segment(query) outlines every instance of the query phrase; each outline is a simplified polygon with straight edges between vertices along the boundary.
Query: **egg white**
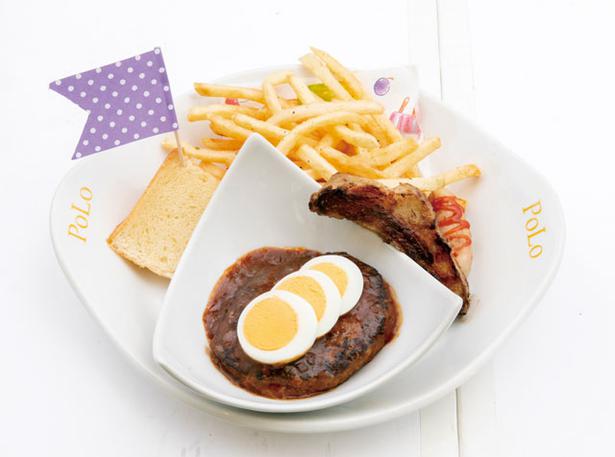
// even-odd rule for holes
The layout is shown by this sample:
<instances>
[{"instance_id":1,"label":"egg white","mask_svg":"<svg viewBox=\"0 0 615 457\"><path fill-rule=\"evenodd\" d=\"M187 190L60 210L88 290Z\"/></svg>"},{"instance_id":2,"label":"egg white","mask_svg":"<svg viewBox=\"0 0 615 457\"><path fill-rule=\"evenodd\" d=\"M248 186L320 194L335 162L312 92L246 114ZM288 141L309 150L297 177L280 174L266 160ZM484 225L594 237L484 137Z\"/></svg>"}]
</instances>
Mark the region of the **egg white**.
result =
<instances>
[{"instance_id":1,"label":"egg white","mask_svg":"<svg viewBox=\"0 0 615 457\"><path fill-rule=\"evenodd\" d=\"M317 326L318 324L315 313L311 305L305 300L299 296L285 291L271 291L262 294L251 301L243 310L238 320L237 333L240 345L246 354L254 360L266 364L278 364L291 362L303 356L312 346L316 338ZM244 328L246 315L256 304L268 298L278 298L288 304L293 310L297 318L297 332L288 344L276 350L262 350L252 345L245 336Z\"/></svg>"},{"instance_id":2,"label":"egg white","mask_svg":"<svg viewBox=\"0 0 615 457\"><path fill-rule=\"evenodd\" d=\"M345 257L337 255L322 255L314 258L304 264L300 271L315 271L310 269L314 266L321 263L331 263L343 270L347 276L347 286L345 292L341 295L342 303L340 309L340 315L347 313L357 304L362 294L364 285L363 274L357 265L352 261ZM335 289L339 291L334 283Z\"/></svg>"},{"instance_id":3,"label":"egg white","mask_svg":"<svg viewBox=\"0 0 615 457\"><path fill-rule=\"evenodd\" d=\"M317 331L317 337L324 335L334 326L338 319L340 314L340 309L342 305L342 299L339 290L333 281L325 274L319 271L311 270L300 270L284 277L274 286L273 290L277 290L280 284L286 280L295 277L308 277L313 279L322 287L325 297L325 308L323 314L318 322ZM316 316L315 310L312 309Z\"/></svg>"}]
</instances>

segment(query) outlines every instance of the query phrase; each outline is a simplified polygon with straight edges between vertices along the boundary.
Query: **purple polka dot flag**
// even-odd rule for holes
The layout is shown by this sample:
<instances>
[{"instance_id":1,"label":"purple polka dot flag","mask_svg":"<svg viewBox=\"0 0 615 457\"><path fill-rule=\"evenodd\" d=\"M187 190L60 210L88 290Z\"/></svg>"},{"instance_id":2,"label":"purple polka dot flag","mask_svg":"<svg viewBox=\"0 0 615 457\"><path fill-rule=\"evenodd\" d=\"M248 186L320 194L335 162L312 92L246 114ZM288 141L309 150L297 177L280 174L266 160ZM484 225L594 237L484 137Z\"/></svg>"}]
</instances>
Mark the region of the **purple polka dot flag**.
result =
<instances>
[{"instance_id":1,"label":"purple polka dot flag","mask_svg":"<svg viewBox=\"0 0 615 457\"><path fill-rule=\"evenodd\" d=\"M76 159L131 142L158 134L178 130L178 125L166 70L160 48L156 48L152 51L52 82L49 87L90 113L72 159Z\"/></svg>"}]
</instances>

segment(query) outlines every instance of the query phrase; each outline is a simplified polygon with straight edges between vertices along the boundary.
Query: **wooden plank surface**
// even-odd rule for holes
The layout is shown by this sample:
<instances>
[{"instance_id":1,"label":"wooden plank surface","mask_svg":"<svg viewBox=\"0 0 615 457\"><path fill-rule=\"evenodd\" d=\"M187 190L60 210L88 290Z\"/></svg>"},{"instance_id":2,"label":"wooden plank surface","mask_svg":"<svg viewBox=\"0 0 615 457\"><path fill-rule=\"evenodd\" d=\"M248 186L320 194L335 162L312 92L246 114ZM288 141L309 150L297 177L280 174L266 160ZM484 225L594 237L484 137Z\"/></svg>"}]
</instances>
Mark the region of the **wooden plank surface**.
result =
<instances>
[{"instance_id":1,"label":"wooden plank surface","mask_svg":"<svg viewBox=\"0 0 615 457\"><path fill-rule=\"evenodd\" d=\"M499 455L503 457L541 457L614 456L615 450L613 435L615 368L613 323L615 319L614 268L615 245L612 241L615 214L612 210L614 156L610 134L613 129L612 108L615 104L615 66L611 57L615 34L615 2L599 0L576 2L518 0L514 2L495 2L488 0L469 0L477 91L477 114L479 123L545 176L560 196L566 218L567 239L561 269L552 286L534 311L496 354L493 364L497 405L496 429Z\"/></svg>"},{"instance_id":2,"label":"wooden plank surface","mask_svg":"<svg viewBox=\"0 0 615 457\"><path fill-rule=\"evenodd\" d=\"M475 86L471 35L467 0L438 0L439 46L441 70L442 98L446 104L471 117L475 117L476 113ZM492 363L489 363L457 390L457 407L459 450L459 456L484 457L493 457L496 453L496 432L495 389Z\"/></svg>"},{"instance_id":3,"label":"wooden plank surface","mask_svg":"<svg viewBox=\"0 0 615 457\"><path fill-rule=\"evenodd\" d=\"M204 420L202 413L194 409L180 407L173 416L168 432L158 438L156 448L159 456L198 457L272 457L285 456L308 457L340 457L373 456L383 452L393 456L416 457L420 456L418 443L419 425L417 415L412 415L361 430L334 433L304 434L292 434L265 432L233 427L218 421Z\"/></svg>"},{"instance_id":4,"label":"wooden plank surface","mask_svg":"<svg viewBox=\"0 0 615 457\"><path fill-rule=\"evenodd\" d=\"M442 69L440 34L440 8L437 0L409 0L408 5L408 37L410 57L410 62L417 66L418 70L421 89L437 97L442 97L444 83ZM457 394L453 391L433 404L426 407L420 411L421 431L421 457L457 457L459 453L457 418ZM450 72L444 75L450 79Z\"/></svg>"},{"instance_id":5,"label":"wooden plank surface","mask_svg":"<svg viewBox=\"0 0 615 457\"><path fill-rule=\"evenodd\" d=\"M457 404L457 396L455 390L432 404L424 408L420 412L421 450L421 457L459 457L458 427Z\"/></svg>"}]
</instances>

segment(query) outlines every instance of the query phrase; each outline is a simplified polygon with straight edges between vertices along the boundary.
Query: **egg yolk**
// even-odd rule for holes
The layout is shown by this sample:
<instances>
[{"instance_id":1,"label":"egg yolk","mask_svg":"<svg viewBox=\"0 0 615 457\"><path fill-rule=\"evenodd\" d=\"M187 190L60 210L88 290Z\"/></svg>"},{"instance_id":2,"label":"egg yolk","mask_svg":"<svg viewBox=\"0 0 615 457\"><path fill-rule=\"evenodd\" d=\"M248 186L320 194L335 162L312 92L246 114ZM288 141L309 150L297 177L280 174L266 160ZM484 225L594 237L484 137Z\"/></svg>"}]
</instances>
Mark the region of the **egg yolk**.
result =
<instances>
[{"instance_id":1,"label":"egg yolk","mask_svg":"<svg viewBox=\"0 0 615 457\"><path fill-rule=\"evenodd\" d=\"M313 308L316 314L317 320L321 319L324 313L326 304L326 297L323 289L317 281L307 276L296 276L282 281L276 288L277 289L287 291L295 294L306 300Z\"/></svg>"},{"instance_id":2,"label":"egg yolk","mask_svg":"<svg viewBox=\"0 0 615 457\"><path fill-rule=\"evenodd\" d=\"M278 298L267 298L255 304L246 315L244 323L244 336L251 345L259 349L269 351L280 349L288 344L296 334L298 329L297 317L292 307L284 301Z\"/></svg>"},{"instance_id":3,"label":"egg yolk","mask_svg":"<svg viewBox=\"0 0 615 457\"><path fill-rule=\"evenodd\" d=\"M343 296L345 292L348 285L348 278L346 273L343 269L336 265L332 263L319 263L308 268L319 271L327 275L334 283L338 289L341 295Z\"/></svg>"}]
</instances>

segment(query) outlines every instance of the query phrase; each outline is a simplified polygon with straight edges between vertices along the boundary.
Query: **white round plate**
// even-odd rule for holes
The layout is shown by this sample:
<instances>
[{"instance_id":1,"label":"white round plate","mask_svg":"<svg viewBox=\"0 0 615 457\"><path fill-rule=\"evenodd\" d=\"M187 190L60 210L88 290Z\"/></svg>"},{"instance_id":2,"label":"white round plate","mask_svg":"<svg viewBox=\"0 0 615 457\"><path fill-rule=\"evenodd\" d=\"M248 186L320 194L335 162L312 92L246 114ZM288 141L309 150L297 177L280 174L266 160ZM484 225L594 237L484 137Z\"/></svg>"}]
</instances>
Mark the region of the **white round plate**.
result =
<instances>
[{"instance_id":1,"label":"white round plate","mask_svg":"<svg viewBox=\"0 0 615 457\"><path fill-rule=\"evenodd\" d=\"M419 104L425 136L441 136L442 148L431 156L423 169L431 174L465 163L477 163L483 171L483 178L453 186L453 190L468 201L468 217L472 225L474 244L474 265L469 281L474 300L467 318L455 323L422 358L378 389L346 404L314 412L284 414L258 413L229 407L198 396L170 376L156 364L152 356L152 338L168 281L135 267L116 256L104 241L113 229L127 214L164 158L159 146L160 136L133 143L80 160L61 182L52 203L50 221L52 241L60 264L76 293L108 335L131 360L176 395L211 414L237 424L261 429L289 432L327 432L356 428L391 419L423 407L459 386L483 364L537 303L553 279L561 259L565 235L564 220L559 200L545 179L519 158L469 121L432 98L422 96ZM270 68L244 73L224 79L226 83L255 85L271 72ZM203 125L189 125L180 118L181 134L193 142L203 135ZM189 106L204 102L197 95L176 96L175 103L182 118ZM398 70L360 73L369 88L378 76L388 76ZM388 110L397 109L400 99L381 99ZM405 82L397 78L392 81L391 96L399 97L397 85Z\"/></svg>"}]
</instances>

